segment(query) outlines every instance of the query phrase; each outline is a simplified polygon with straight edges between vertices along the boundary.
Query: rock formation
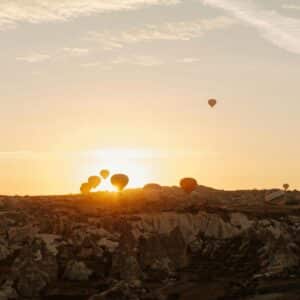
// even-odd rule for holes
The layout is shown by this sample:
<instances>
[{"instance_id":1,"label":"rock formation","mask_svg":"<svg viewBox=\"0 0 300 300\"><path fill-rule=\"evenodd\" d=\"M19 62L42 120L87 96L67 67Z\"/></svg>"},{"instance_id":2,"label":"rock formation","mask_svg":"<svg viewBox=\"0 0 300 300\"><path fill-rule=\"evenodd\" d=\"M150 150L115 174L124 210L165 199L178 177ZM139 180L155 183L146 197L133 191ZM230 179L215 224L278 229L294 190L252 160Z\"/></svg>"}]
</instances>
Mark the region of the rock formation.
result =
<instances>
[{"instance_id":1,"label":"rock formation","mask_svg":"<svg viewBox=\"0 0 300 300\"><path fill-rule=\"evenodd\" d=\"M210 300L241 299L249 300L270 299L299 299L300 291L300 212L298 203L291 206L286 204L270 205L264 202L265 191L247 191L227 192L201 187L191 195L187 195L177 188L161 187L158 194L141 190L123 191L118 202L108 193L98 193L87 196L29 197L1 197L0 214L0 300L13 299L131 299L166 299L206 299ZM288 197L300 197L296 192L289 192Z\"/></svg>"}]
</instances>

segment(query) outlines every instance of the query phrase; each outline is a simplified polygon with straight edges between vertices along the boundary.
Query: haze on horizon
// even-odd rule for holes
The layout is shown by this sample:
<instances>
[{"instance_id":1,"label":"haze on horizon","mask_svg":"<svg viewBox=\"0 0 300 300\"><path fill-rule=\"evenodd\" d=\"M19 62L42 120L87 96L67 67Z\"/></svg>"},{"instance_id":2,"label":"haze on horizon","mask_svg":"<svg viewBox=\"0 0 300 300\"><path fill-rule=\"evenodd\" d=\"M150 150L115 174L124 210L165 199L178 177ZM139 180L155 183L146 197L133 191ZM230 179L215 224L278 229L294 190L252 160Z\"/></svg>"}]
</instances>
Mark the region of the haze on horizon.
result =
<instances>
[{"instance_id":1,"label":"haze on horizon","mask_svg":"<svg viewBox=\"0 0 300 300\"><path fill-rule=\"evenodd\" d=\"M104 167L116 172L127 172L131 179L130 187L141 186L148 182L158 182L165 185L176 185L182 176L195 176L200 184L227 189L280 187L287 181L295 189L300 189L300 120L299 116L300 108L300 6L297 0L239 0L56 0L34 1L2 0L0 4L0 40L1 45L0 102L0 194L53 194L78 192L80 184L90 175L96 174ZM206 104L210 97L218 99L218 106L213 110Z\"/></svg>"}]
</instances>

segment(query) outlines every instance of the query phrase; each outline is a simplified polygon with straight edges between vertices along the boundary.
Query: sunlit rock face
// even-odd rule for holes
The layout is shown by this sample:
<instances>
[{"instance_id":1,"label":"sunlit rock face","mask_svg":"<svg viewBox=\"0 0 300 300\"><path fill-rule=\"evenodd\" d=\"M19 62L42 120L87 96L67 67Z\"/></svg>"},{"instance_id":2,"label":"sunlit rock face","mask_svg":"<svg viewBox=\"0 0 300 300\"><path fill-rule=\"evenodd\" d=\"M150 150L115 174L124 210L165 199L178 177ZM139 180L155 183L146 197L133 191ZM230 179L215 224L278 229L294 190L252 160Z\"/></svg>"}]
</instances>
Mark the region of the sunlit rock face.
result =
<instances>
[{"instance_id":1,"label":"sunlit rock face","mask_svg":"<svg viewBox=\"0 0 300 300\"><path fill-rule=\"evenodd\" d=\"M295 207L267 207L262 200L265 194L258 191L230 192L218 191L201 187L189 196L177 188L162 187L145 191L132 191L123 193L117 201L101 194L97 194L87 197L78 196L37 198L8 198L2 199L0 226L1 231L0 244L0 299L112 299L201 299L259 299L257 295L262 294L267 295L279 290L288 299L298 299L293 296L299 294L300 278L300 214Z\"/></svg>"}]
</instances>

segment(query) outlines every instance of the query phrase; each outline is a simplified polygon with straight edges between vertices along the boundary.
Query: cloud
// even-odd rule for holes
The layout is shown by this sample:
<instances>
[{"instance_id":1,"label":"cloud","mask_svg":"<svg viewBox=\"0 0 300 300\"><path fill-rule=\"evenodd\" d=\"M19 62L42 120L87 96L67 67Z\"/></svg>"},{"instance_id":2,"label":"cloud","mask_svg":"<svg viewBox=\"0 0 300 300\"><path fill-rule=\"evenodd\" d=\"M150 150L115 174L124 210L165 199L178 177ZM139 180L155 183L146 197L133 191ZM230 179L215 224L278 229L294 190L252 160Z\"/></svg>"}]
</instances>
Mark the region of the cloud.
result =
<instances>
[{"instance_id":1,"label":"cloud","mask_svg":"<svg viewBox=\"0 0 300 300\"><path fill-rule=\"evenodd\" d=\"M192 57L186 57L177 61L180 63L193 63L200 62L201 60L200 58Z\"/></svg>"},{"instance_id":2,"label":"cloud","mask_svg":"<svg viewBox=\"0 0 300 300\"><path fill-rule=\"evenodd\" d=\"M102 158L106 159L110 158L112 161L117 160L121 157L124 159L149 159L158 158L156 159L165 158L184 158L187 156L192 156L196 157L203 156L201 157L210 156L217 156L220 154L210 149L194 150L188 150L185 148L162 148L158 149L154 148L129 148L118 147L114 148L91 149L86 151L74 153L74 154L89 158L92 157L100 159Z\"/></svg>"},{"instance_id":3,"label":"cloud","mask_svg":"<svg viewBox=\"0 0 300 300\"><path fill-rule=\"evenodd\" d=\"M136 65L146 67L150 67L162 65L163 63L161 60L151 56L133 56L131 57L121 57L117 58L112 61L113 64L125 64Z\"/></svg>"},{"instance_id":4,"label":"cloud","mask_svg":"<svg viewBox=\"0 0 300 300\"><path fill-rule=\"evenodd\" d=\"M186 41L203 36L207 32L226 28L234 24L235 22L232 18L224 17L218 17L211 19L205 19L192 21L163 23L158 25L149 25L139 28L134 28L129 30L114 34L111 32L106 31L102 32L89 32L87 39L98 43L105 49L107 50L115 48L121 48L127 44L133 44L142 42L159 41Z\"/></svg>"},{"instance_id":5,"label":"cloud","mask_svg":"<svg viewBox=\"0 0 300 300\"><path fill-rule=\"evenodd\" d=\"M138 9L145 6L154 5L173 5L177 4L182 0L42 0L0 0L0 28L5 29L23 22L35 24L46 22L66 21L72 19L82 16L88 16L94 14L113 11L130 10Z\"/></svg>"},{"instance_id":6,"label":"cloud","mask_svg":"<svg viewBox=\"0 0 300 300\"><path fill-rule=\"evenodd\" d=\"M103 62L95 61L94 62L82 63L81 66L85 68L91 68L100 66L104 66L104 63Z\"/></svg>"},{"instance_id":7,"label":"cloud","mask_svg":"<svg viewBox=\"0 0 300 300\"><path fill-rule=\"evenodd\" d=\"M166 62L162 60L152 56L144 56L140 55L140 56L118 57L114 59L109 62L97 61L85 63L81 64L81 67L87 68L91 68L98 67L104 70L111 70L113 67L113 65L120 65L124 64L135 65L141 66L148 67L158 66L166 64ZM185 58L178 59L173 62L177 63L181 63L188 64L196 63L202 61L202 59L201 58L193 57L183 57Z\"/></svg>"},{"instance_id":8,"label":"cloud","mask_svg":"<svg viewBox=\"0 0 300 300\"><path fill-rule=\"evenodd\" d=\"M67 55L72 56L77 56L75 57L81 56L85 56L89 54L89 49L83 48L63 48L63 50Z\"/></svg>"},{"instance_id":9,"label":"cloud","mask_svg":"<svg viewBox=\"0 0 300 300\"><path fill-rule=\"evenodd\" d=\"M295 10L300 10L300 5L288 4L284 4L283 3L282 8L286 9Z\"/></svg>"},{"instance_id":10,"label":"cloud","mask_svg":"<svg viewBox=\"0 0 300 300\"><path fill-rule=\"evenodd\" d=\"M80 64L81 67L86 69L90 69L95 68L99 69L103 71L111 71L113 68L112 64L107 62L99 61L92 61L94 62L89 62Z\"/></svg>"},{"instance_id":11,"label":"cloud","mask_svg":"<svg viewBox=\"0 0 300 300\"><path fill-rule=\"evenodd\" d=\"M89 53L89 49L83 48L64 48L56 51L54 53L48 54L41 52L38 51L30 53L29 54L17 57L16 58L17 61L20 61L28 63L39 63L47 61L51 59L53 60L53 61L66 56L75 57L87 56Z\"/></svg>"},{"instance_id":12,"label":"cloud","mask_svg":"<svg viewBox=\"0 0 300 300\"><path fill-rule=\"evenodd\" d=\"M43 62L50 59L51 57L49 55L41 53L32 53L25 56L21 56L16 58L16 60L25 62L30 63L38 63Z\"/></svg>"},{"instance_id":13,"label":"cloud","mask_svg":"<svg viewBox=\"0 0 300 300\"><path fill-rule=\"evenodd\" d=\"M21 151L0 152L0 160L16 159L21 160L42 160L56 158L71 159L86 159L84 158L92 159L108 159L112 161L116 161L122 157L122 160L152 159L157 159L174 158L183 159L188 156L197 158L202 157L217 157L221 154L209 148L202 148L201 151L197 150L188 150L185 148L159 148L161 149L153 148L136 148L112 147L110 148L91 149L83 151L25 151L27 150Z\"/></svg>"},{"instance_id":14,"label":"cloud","mask_svg":"<svg viewBox=\"0 0 300 300\"><path fill-rule=\"evenodd\" d=\"M255 28L259 32L262 37L274 45L291 53L300 54L300 20L285 16L273 10L271 11L262 9L253 3L248 1L226 0L200 0L203 4L216 8L223 9L241 21Z\"/></svg>"},{"instance_id":15,"label":"cloud","mask_svg":"<svg viewBox=\"0 0 300 300\"><path fill-rule=\"evenodd\" d=\"M121 56L113 59L109 61L106 60L105 62L101 61L95 61L81 64L81 67L86 68L99 68L103 70L112 70L114 65L133 65L145 67L153 67L161 65L165 63L161 60L155 57L151 56L135 55L136 56L131 55L133 56Z\"/></svg>"}]
</instances>

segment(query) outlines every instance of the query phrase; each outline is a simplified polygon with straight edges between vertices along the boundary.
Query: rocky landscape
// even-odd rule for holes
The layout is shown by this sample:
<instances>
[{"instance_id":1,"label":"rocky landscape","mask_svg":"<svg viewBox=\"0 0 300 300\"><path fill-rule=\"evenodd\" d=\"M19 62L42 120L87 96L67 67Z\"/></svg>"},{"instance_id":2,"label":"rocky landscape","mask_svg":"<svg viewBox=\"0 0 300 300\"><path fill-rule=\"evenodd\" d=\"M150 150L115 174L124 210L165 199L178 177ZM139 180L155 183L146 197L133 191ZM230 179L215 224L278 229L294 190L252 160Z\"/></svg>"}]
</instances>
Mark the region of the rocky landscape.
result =
<instances>
[{"instance_id":1,"label":"rocky landscape","mask_svg":"<svg viewBox=\"0 0 300 300\"><path fill-rule=\"evenodd\" d=\"M192 300L196 299L211 300L243 299L248 300L300 300L300 192L287 192L285 202L271 204L264 201L267 191L223 191L200 187L189 196L177 187L161 187L154 186L144 189L127 191L120 193L100 192L85 196L78 195L31 197L0 197L0 300L15 299L32 299L143 300Z\"/></svg>"}]
</instances>

